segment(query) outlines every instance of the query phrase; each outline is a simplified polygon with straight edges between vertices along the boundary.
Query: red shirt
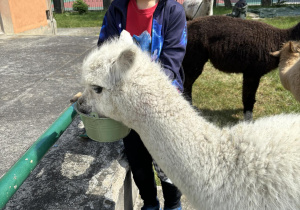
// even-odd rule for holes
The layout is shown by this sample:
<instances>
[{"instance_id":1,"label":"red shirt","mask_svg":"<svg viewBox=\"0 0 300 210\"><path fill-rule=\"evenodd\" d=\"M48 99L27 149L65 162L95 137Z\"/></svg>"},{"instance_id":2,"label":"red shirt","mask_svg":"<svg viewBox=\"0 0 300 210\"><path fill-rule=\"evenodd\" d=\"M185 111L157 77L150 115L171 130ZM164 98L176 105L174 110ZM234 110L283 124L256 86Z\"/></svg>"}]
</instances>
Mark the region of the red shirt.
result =
<instances>
[{"instance_id":1,"label":"red shirt","mask_svg":"<svg viewBox=\"0 0 300 210\"><path fill-rule=\"evenodd\" d=\"M158 3L154 6L150 8L144 9L139 9L137 5L136 0L130 0L128 6L127 11L126 30L132 35L130 36L136 35L138 36L143 32L147 30L150 35L151 35L152 23L153 18L153 14L158 4Z\"/></svg>"}]
</instances>

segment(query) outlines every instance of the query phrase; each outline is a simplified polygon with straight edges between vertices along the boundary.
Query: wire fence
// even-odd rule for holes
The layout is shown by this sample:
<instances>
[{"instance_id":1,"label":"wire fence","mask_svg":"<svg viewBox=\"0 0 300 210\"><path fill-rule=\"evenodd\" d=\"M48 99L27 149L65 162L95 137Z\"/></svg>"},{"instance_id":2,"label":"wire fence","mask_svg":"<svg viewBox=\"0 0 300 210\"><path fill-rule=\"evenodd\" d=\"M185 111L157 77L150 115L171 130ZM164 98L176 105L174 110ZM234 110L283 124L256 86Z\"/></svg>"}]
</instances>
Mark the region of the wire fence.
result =
<instances>
[{"instance_id":1,"label":"wire fence","mask_svg":"<svg viewBox=\"0 0 300 210\"><path fill-rule=\"evenodd\" d=\"M85 0L83 1L89 5L88 10L102 10L104 9L103 4L103 0ZM77 0L65 0L63 1L64 3L64 10L67 11L72 11L73 9L72 7L73 3ZM52 10L54 11L54 7L53 0L51 1L52 5L50 6L52 6Z\"/></svg>"},{"instance_id":2,"label":"wire fence","mask_svg":"<svg viewBox=\"0 0 300 210\"><path fill-rule=\"evenodd\" d=\"M103 10L103 0L84 0L89 6L88 10ZM300 7L300 0L273 0L272 3L274 5L278 3L278 2L282 2L284 1L283 5L299 5ZM72 7L73 3L77 0L64 0L64 10L67 11L72 11L73 9ZM257 6L261 5L261 0L247 0L247 3L249 6L254 5L252 6L257 5ZM216 0L216 6L224 6L224 0ZM233 5L239 0L231 0L232 5ZM175 0L181 4L185 1L183 0ZM52 10L54 10L53 0L52 1Z\"/></svg>"},{"instance_id":3,"label":"wire fence","mask_svg":"<svg viewBox=\"0 0 300 210\"><path fill-rule=\"evenodd\" d=\"M279 2L282 2L283 5L299 5L300 7L300 0L273 0L272 3L274 5L275 5ZM260 6L261 4L261 0L246 0L247 4L250 6ZM224 0L216 0L216 5L219 6L224 6ZM233 5L239 0L231 0L232 5ZM181 0L183 1L185 0Z\"/></svg>"}]
</instances>

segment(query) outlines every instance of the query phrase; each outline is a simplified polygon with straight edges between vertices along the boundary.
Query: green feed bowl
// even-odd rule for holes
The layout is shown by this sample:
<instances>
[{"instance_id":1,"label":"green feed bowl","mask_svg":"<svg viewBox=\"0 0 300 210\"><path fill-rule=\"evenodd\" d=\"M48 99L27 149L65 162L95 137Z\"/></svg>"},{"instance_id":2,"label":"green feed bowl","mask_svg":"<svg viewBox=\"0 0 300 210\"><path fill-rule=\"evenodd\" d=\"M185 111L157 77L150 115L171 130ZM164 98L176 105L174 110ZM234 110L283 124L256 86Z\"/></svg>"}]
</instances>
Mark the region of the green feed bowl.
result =
<instances>
[{"instance_id":1,"label":"green feed bowl","mask_svg":"<svg viewBox=\"0 0 300 210\"><path fill-rule=\"evenodd\" d=\"M100 118L97 113L93 113L87 114L82 113L78 110L77 103L74 104L75 111L79 114L81 119L83 123L88 137L93 140L100 142L112 142L117 141L127 136L129 133L131 129L127 127L123 124L122 123L109 118Z\"/></svg>"}]
</instances>

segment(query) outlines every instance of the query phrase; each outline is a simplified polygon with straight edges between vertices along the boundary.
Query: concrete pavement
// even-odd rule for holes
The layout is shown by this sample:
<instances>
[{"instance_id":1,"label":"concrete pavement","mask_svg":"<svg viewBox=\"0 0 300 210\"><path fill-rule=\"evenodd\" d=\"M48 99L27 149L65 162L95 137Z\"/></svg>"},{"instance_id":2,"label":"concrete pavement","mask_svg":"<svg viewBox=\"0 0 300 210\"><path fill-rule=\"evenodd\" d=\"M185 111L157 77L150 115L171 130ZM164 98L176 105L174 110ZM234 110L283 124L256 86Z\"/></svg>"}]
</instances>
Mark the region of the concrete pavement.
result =
<instances>
[{"instance_id":1,"label":"concrete pavement","mask_svg":"<svg viewBox=\"0 0 300 210\"><path fill-rule=\"evenodd\" d=\"M54 121L64 110L69 104L69 100L73 95L82 90L80 83L80 68L83 59L92 48L96 46L97 36L10 36L0 35L0 91L0 130L1 134L0 139L1 143L0 160L0 178L28 148Z\"/></svg>"}]
</instances>

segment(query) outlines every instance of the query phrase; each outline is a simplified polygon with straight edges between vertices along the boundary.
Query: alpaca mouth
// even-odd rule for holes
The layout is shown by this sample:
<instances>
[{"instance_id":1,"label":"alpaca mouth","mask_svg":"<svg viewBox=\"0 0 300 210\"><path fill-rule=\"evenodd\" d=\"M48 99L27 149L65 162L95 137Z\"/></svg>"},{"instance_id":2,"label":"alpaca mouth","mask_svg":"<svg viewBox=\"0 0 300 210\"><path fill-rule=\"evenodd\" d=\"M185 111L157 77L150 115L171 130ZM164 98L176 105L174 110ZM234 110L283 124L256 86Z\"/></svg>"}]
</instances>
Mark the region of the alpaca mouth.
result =
<instances>
[{"instance_id":1,"label":"alpaca mouth","mask_svg":"<svg viewBox=\"0 0 300 210\"><path fill-rule=\"evenodd\" d=\"M91 112L91 110L89 110L81 109L80 107L79 111L84 114L89 115Z\"/></svg>"},{"instance_id":2,"label":"alpaca mouth","mask_svg":"<svg viewBox=\"0 0 300 210\"><path fill-rule=\"evenodd\" d=\"M76 106L77 106L76 108L80 113L88 115L92 112L92 106L91 106L84 104L77 103Z\"/></svg>"}]
</instances>

